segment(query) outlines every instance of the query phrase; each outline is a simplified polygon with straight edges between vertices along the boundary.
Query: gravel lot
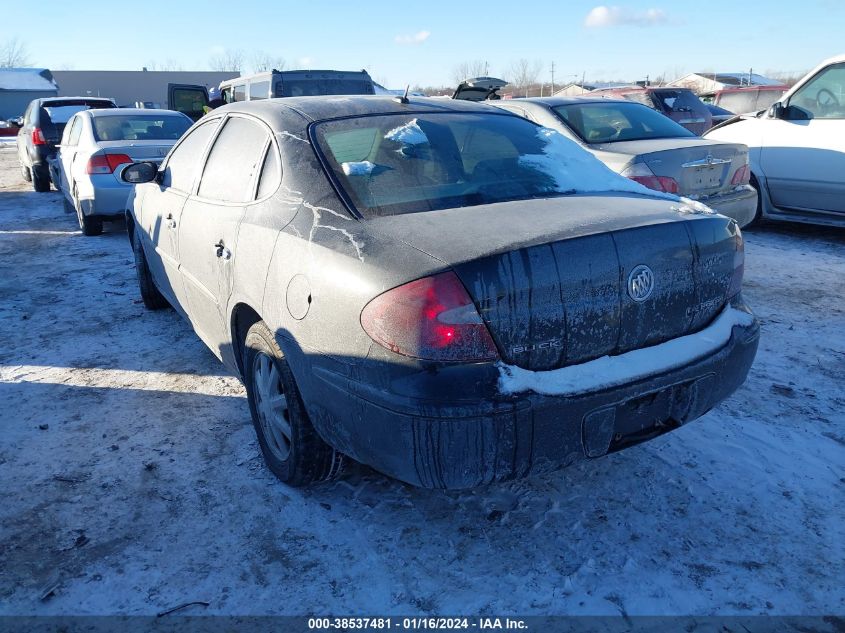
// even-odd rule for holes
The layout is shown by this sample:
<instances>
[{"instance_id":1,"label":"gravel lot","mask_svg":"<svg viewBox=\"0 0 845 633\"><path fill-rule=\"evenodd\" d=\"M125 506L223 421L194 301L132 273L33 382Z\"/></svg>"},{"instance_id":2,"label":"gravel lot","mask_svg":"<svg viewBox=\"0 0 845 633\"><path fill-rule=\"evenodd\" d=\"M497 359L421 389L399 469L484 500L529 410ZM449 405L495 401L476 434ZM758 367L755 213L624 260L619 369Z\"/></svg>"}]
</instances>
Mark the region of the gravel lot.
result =
<instances>
[{"instance_id":1,"label":"gravel lot","mask_svg":"<svg viewBox=\"0 0 845 633\"><path fill-rule=\"evenodd\" d=\"M731 399L696 423L646 444L547 476L461 493L418 490L354 465L339 481L299 491L279 484L263 466L242 389L174 312L147 313L139 301L130 249L122 226L113 226L100 238L84 238L57 193L35 194L20 177L12 145L0 144L0 466L0 614L151 614L194 599L211 603L183 610L195 614L620 614L845 614L845 231L797 226L768 227L746 232L746 296L764 324L760 350L748 381Z\"/></svg>"}]
</instances>

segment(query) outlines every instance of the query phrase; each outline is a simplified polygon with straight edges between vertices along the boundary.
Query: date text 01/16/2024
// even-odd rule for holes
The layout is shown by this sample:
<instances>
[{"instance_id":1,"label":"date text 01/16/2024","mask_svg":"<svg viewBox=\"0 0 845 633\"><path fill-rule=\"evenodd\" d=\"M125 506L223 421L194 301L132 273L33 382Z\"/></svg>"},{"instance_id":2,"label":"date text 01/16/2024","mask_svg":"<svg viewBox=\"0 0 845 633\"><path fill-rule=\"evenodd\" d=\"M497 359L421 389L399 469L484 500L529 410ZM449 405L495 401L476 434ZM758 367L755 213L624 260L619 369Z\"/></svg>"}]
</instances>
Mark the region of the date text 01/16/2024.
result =
<instances>
[{"instance_id":1,"label":"date text 01/16/2024","mask_svg":"<svg viewBox=\"0 0 845 633\"><path fill-rule=\"evenodd\" d=\"M346 618L324 617L322 618L308 618L308 629L313 630L359 630L363 631L398 630L528 630L527 624L522 619L502 618L476 618L410 617L395 618L387 617L350 617Z\"/></svg>"}]
</instances>

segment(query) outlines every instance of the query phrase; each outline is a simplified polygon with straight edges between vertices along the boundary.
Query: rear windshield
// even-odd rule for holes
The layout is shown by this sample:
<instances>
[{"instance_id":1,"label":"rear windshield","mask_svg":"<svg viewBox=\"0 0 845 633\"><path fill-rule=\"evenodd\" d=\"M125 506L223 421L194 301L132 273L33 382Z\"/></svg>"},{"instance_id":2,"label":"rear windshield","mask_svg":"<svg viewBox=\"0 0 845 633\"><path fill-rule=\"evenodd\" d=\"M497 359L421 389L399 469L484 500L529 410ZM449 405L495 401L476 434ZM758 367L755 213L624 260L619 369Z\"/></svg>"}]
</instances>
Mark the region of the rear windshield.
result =
<instances>
[{"instance_id":1,"label":"rear windshield","mask_svg":"<svg viewBox=\"0 0 845 633\"><path fill-rule=\"evenodd\" d=\"M659 105L666 114L683 112L696 113L704 113L706 110L703 104L691 91L685 90L659 90L652 93L654 101Z\"/></svg>"},{"instance_id":2,"label":"rear windshield","mask_svg":"<svg viewBox=\"0 0 845 633\"><path fill-rule=\"evenodd\" d=\"M94 138L99 141L159 140L178 140L193 123L190 119L181 115L112 115L106 116L93 117Z\"/></svg>"},{"instance_id":3,"label":"rear windshield","mask_svg":"<svg viewBox=\"0 0 845 633\"><path fill-rule=\"evenodd\" d=\"M570 129L586 143L594 144L636 140L683 137L692 137L694 134L665 116L650 108L638 104L619 101L615 102L576 104L558 106L554 108Z\"/></svg>"},{"instance_id":4,"label":"rear windshield","mask_svg":"<svg viewBox=\"0 0 845 633\"><path fill-rule=\"evenodd\" d=\"M360 117L323 122L315 126L317 142L337 181L359 212L365 217L411 213L535 198L545 198L588 191L629 191L648 194L653 192L613 172L591 154L556 131L540 127L522 118L503 113L427 113L419 114Z\"/></svg>"},{"instance_id":5,"label":"rear windshield","mask_svg":"<svg viewBox=\"0 0 845 633\"><path fill-rule=\"evenodd\" d=\"M275 97L287 97L333 95L358 95L373 94L372 83L357 79L344 79L317 78L313 79L285 79L276 82L275 91Z\"/></svg>"},{"instance_id":6,"label":"rear windshield","mask_svg":"<svg viewBox=\"0 0 845 633\"><path fill-rule=\"evenodd\" d=\"M85 105L59 105L55 106L44 106L43 109L46 113L52 123L56 124L67 123L72 116L78 112L90 109L93 106Z\"/></svg>"}]
</instances>

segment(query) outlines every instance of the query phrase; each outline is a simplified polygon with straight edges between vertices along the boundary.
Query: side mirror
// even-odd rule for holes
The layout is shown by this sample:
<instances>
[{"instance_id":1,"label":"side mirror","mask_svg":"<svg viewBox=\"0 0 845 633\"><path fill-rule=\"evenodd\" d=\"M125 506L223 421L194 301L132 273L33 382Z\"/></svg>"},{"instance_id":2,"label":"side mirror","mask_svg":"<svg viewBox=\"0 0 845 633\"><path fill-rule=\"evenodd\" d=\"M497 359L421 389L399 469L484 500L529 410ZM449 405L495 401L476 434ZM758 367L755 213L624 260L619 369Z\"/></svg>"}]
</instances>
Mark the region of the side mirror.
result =
<instances>
[{"instance_id":1,"label":"side mirror","mask_svg":"<svg viewBox=\"0 0 845 633\"><path fill-rule=\"evenodd\" d=\"M122 181L132 184L138 184L149 183L156 179L158 172L158 168L154 163L148 162L140 162L130 164L121 171L120 176Z\"/></svg>"},{"instance_id":2,"label":"side mirror","mask_svg":"<svg viewBox=\"0 0 845 633\"><path fill-rule=\"evenodd\" d=\"M768 114L770 118L777 119L786 119L787 107L783 103L779 102L775 102L769 109Z\"/></svg>"}]
</instances>

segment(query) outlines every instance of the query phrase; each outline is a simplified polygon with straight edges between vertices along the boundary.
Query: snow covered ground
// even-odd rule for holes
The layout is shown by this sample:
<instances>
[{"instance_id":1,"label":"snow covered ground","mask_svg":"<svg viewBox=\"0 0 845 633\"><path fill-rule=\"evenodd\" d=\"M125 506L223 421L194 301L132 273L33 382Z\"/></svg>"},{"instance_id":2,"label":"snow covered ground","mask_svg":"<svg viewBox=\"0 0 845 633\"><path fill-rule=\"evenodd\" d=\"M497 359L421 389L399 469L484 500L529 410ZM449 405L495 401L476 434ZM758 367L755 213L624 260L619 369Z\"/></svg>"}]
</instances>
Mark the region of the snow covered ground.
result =
<instances>
[{"instance_id":1,"label":"snow covered ground","mask_svg":"<svg viewBox=\"0 0 845 633\"><path fill-rule=\"evenodd\" d=\"M35 194L20 178L12 146L0 147L0 412L0 614L151 614L193 599L211 603L183 610L195 614L690 614L845 614L845 230L785 226L747 231L746 296L763 322L760 351L747 383L730 399L698 422L645 444L547 476L457 494L411 488L362 467L352 467L341 480L301 491L277 483L261 462L243 391L174 312L147 313L139 302L130 249L121 226L98 238L83 238L57 193Z\"/></svg>"}]
</instances>

